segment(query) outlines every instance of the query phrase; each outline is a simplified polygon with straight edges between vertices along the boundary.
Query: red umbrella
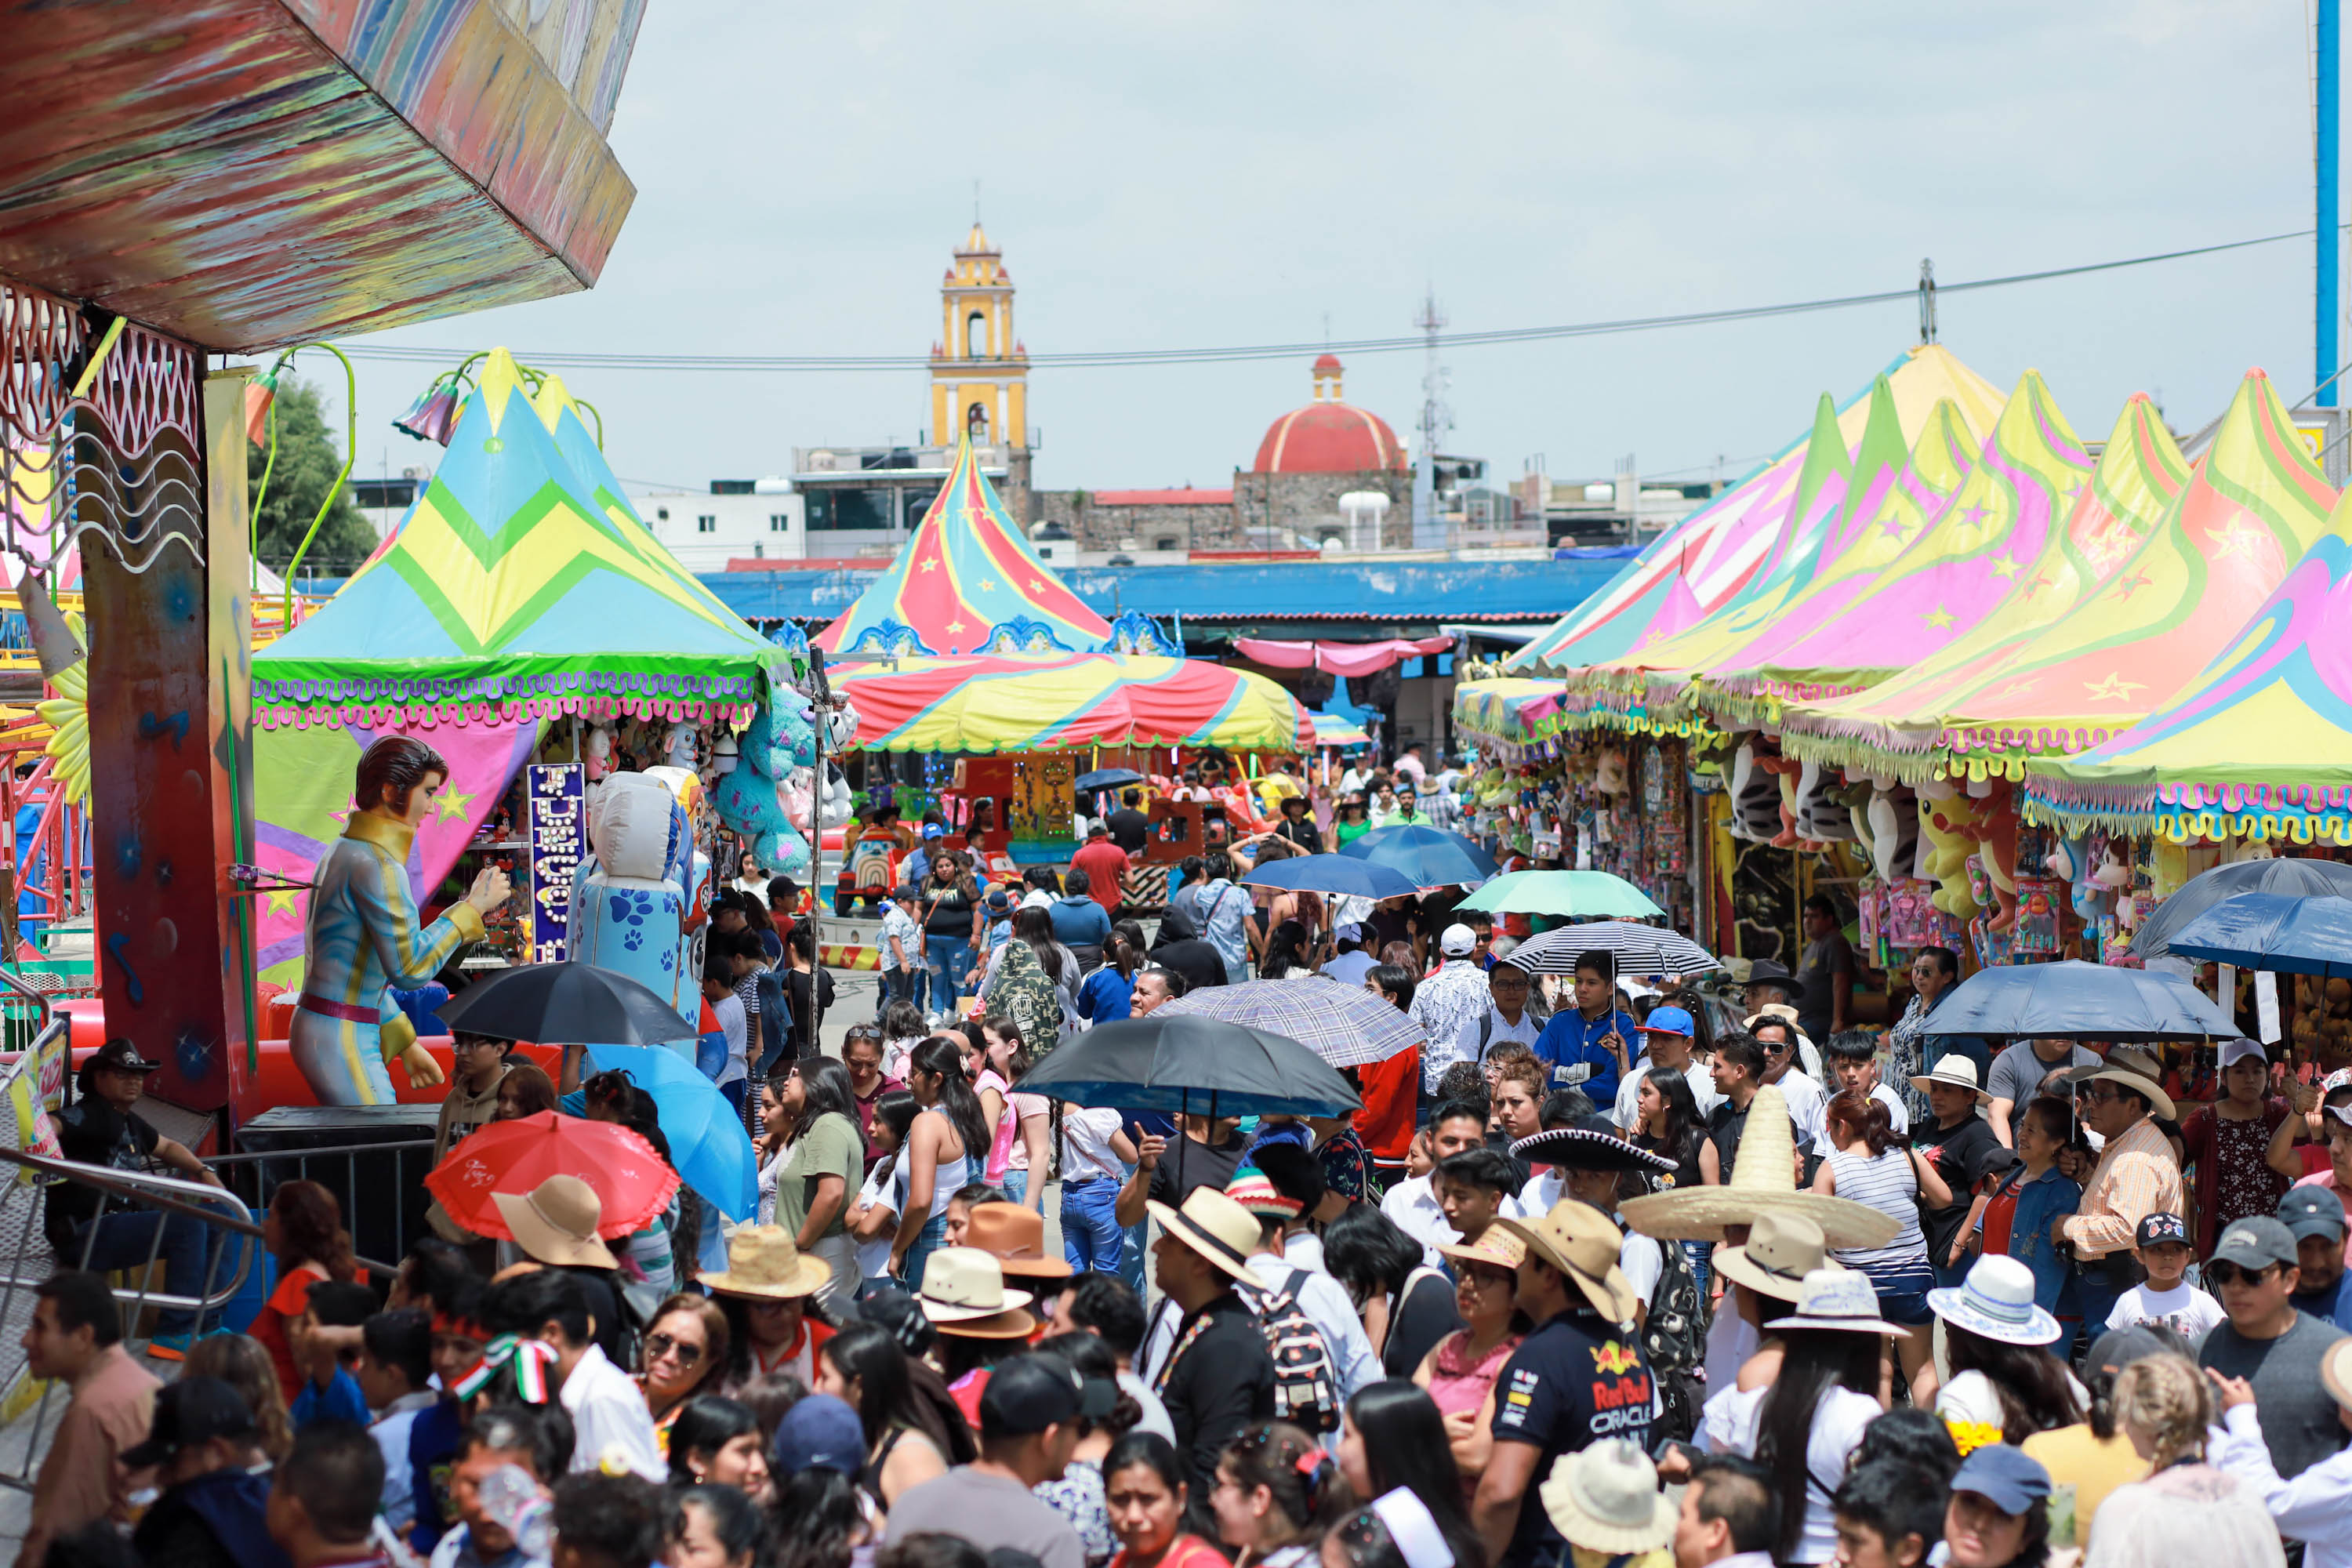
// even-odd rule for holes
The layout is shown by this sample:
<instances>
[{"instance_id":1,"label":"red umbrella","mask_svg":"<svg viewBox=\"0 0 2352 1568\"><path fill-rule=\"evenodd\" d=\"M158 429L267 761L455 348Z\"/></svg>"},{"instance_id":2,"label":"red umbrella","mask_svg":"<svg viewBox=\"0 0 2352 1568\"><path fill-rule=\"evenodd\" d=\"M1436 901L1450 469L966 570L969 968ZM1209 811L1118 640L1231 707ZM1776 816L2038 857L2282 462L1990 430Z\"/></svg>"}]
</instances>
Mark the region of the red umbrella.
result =
<instances>
[{"instance_id":1,"label":"red umbrella","mask_svg":"<svg viewBox=\"0 0 2352 1568\"><path fill-rule=\"evenodd\" d=\"M635 1233L663 1213L680 1184L678 1177L641 1135L623 1126L567 1116L550 1110L517 1120L488 1123L467 1136L424 1180L455 1223L479 1236L511 1238L512 1231L493 1200L493 1194L525 1194L557 1174L576 1176L595 1191L603 1206L596 1234L607 1239Z\"/></svg>"}]
</instances>

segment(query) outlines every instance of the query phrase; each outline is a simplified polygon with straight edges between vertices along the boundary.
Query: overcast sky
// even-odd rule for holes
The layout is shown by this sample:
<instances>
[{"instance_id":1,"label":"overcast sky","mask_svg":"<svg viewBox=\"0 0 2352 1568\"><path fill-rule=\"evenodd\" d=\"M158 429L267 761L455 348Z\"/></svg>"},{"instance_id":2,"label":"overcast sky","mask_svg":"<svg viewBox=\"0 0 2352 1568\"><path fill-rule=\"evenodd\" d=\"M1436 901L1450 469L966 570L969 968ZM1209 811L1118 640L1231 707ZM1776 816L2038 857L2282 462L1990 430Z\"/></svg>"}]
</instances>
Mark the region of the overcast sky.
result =
<instances>
[{"instance_id":1,"label":"overcast sky","mask_svg":"<svg viewBox=\"0 0 2352 1568\"><path fill-rule=\"evenodd\" d=\"M2312 222L2309 81L2303 0L2034 0L1938 7L1818 3L1225 3L807 5L656 0L646 16L612 134L638 198L594 291L362 339L474 349L763 353L926 353L939 330L938 282L971 216L972 184L1017 288L1016 329L1032 352L1219 345L1408 332L1426 284L1458 329L1478 330L1719 309L1908 287L1926 256L1948 282L2299 229ZM1818 391L1846 396L1916 336L1910 302L1729 326L1451 352L1452 450L1485 456L1504 480L1538 453L1555 478L1606 474L1628 452L1647 474L1738 469L1803 430ZM2291 403L2311 388L2311 248L2308 242L1944 300L1942 340L2002 388L2036 366L2083 437L2104 437L2125 395L2147 388L2183 430L2211 417L2247 366L2265 366ZM687 483L785 472L793 447L915 438L929 410L924 374L789 374L566 372L604 415L613 465L627 480ZM1306 357L1259 363L1035 372L1028 417L1042 437L1035 479L1044 488L1220 485L1310 387ZM358 473L416 463L425 449L388 426L430 371L363 364ZM1404 432L1417 417L1422 357L1412 353L1351 357L1345 392Z\"/></svg>"}]
</instances>

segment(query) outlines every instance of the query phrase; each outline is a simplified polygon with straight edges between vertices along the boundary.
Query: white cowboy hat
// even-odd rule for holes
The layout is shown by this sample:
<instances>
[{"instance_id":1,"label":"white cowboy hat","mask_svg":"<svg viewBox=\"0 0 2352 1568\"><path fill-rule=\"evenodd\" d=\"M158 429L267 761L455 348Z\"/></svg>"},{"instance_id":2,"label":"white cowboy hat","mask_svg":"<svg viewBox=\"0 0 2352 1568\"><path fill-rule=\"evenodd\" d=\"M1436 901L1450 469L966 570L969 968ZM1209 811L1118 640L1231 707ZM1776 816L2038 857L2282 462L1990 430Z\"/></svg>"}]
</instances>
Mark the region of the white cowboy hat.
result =
<instances>
[{"instance_id":1,"label":"white cowboy hat","mask_svg":"<svg viewBox=\"0 0 2352 1568\"><path fill-rule=\"evenodd\" d=\"M925 1316L935 1324L961 1324L1024 1309L1032 1300L1031 1292L1005 1289L1001 1262L993 1254L970 1247L941 1247L928 1257L920 1284L919 1300Z\"/></svg>"},{"instance_id":2,"label":"white cowboy hat","mask_svg":"<svg viewBox=\"0 0 2352 1568\"><path fill-rule=\"evenodd\" d=\"M1970 1268L1961 1287L1932 1289L1927 1293L1930 1310L1947 1322L1987 1339L2012 1344L2034 1345L2050 1343L2059 1338L2062 1330L2054 1316L2035 1304L2035 1279L2030 1268L2011 1256L1990 1254L1980 1257Z\"/></svg>"},{"instance_id":3,"label":"white cowboy hat","mask_svg":"<svg viewBox=\"0 0 2352 1568\"><path fill-rule=\"evenodd\" d=\"M1925 1094L1932 1085L1939 1084L1967 1089L1974 1095L1979 1104L1988 1103L1991 1098L1979 1084L1974 1060L1956 1051L1949 1051L1940 1058L1931 1072L1910 1076L1909 1082Z\"/></svg>"},{"instance_id":4,"label":"white cowboy hat","mask_svg":"<svg viewBox=\"0 0 2352 1568\"><path fill-rule=\"evenodd\" d=\"M1796 1189L1794 1131L1782 1089L1767 1085L1753 1097L1729 1181L1724 1184L1682 1187L1623 1201L1618 1214L1631 1228L1660 1239L1722 1241L1727 1226L1752 1226L1766 1212L1804 1215L1818 1225L1829 1247L1872 1247L1887 1246L1898 1232L1896 1218L1856 1201Z\"/></svg>"},{"instance_id":5,"label":"white cowboy hat","mask_svg":"<svg viewBox=\"0 0 2352 1568\"><path fill-rule=\"evenodd\" d=\"M1538 1495L1552 1524L1570 1544L1604 1554L1645 1553L1663 1548L1674 1538L1680 1506L1659 1493L1654 1463L1633 1441L1612 1436L1558 1458Z\"/></svg>"},{"instance_id":6,"label":"white cowboy hat","mask_svg":"<svg viewBox=\"0 0 2352 1568\"><path fill-rule=\"evenodd\" d=\"M1867 1275L1859 1271L1824 1268L1806 1275L1792 1316L1769 1321L1764 1325L1768 1330L1815 1329L1908 1337L1911 1331L1880 1318L1877 1295Z\"/></svg>"}]
</instances>

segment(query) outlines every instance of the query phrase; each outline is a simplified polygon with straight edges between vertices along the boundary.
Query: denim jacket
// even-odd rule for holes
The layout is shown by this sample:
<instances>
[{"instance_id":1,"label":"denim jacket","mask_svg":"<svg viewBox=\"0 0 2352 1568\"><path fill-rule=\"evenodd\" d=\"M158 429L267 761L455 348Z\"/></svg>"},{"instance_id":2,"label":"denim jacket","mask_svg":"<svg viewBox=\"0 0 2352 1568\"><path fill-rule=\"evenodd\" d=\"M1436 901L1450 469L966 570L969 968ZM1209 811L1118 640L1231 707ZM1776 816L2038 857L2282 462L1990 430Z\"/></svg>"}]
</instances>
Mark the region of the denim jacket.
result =
<instances>
[{"instance_id":1,"label":"denim jacket","mask_svg":"<svg viewBox=\"0 0 2352 1568\"><path fill-rule=\"evenodd\" d=\"M2054 1165L2037 1179L2027 1181L2021 1167L2003 1181L2001 1190L2014 1190L2017 1200L2010 1237L2009 1255L2031 1268L2036 1282L2036 1305L2055 1312L2060 1292L2069 1276L2068 1262L2051 1235L2056 1219L2075 1213L2084 1189Z\"/></svg>"}]
</instances>

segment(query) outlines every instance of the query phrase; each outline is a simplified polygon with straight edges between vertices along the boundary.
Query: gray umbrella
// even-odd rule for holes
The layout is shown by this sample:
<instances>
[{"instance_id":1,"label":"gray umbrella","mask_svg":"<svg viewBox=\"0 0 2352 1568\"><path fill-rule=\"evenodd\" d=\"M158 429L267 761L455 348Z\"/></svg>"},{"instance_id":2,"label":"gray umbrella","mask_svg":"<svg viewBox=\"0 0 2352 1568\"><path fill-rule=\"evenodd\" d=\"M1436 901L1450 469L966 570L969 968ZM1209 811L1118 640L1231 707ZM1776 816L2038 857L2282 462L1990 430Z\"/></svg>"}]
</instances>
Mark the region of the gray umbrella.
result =
<instances>
[{"instance_id":1,"label":"gray umbrella","mask_svg":"<svg viewBox=\"0 0 2352 1568\"><path fill-rule=\"evenodd\" d=\"M1922 1035L2098 1039L2193 1040L2234 1038L2239 1032L2217 1005L2188 983L2171 974L2073 961L1988 967L1964 982L1927 1017Z\"/></svg>"},{"instance_id":2,"label":"gray umbrella","mask_svg":"<svg viewBox=\"0 0 2352 1568\"><path fill-rule=\"evenodd\" d=\"M1151 1016L1197 1016L1214 1018L1300 1042L1335 1068L1370 1065L1427 1042L1423 1026L1382 996L1324 975L1295 979L1261 980L1193 991L1158 1008Z\"/></svg>"},{"instance_id":3,"label":"gray umbrella","mask_svg":"<svg viewBox=\"0 0 2352 1568\"><path fill-rule=\"evenodd\" d=\"M2192 879L2163 901L2158 911L2137 930L2129 950L2144 963L2168 954L2170 937L2210 907L2234 895L2249 892L2272 892L2290 895L2352 897L2352 865L2315 858L2277 858L2221 865Z\"/></svg>"}]
</instances>

